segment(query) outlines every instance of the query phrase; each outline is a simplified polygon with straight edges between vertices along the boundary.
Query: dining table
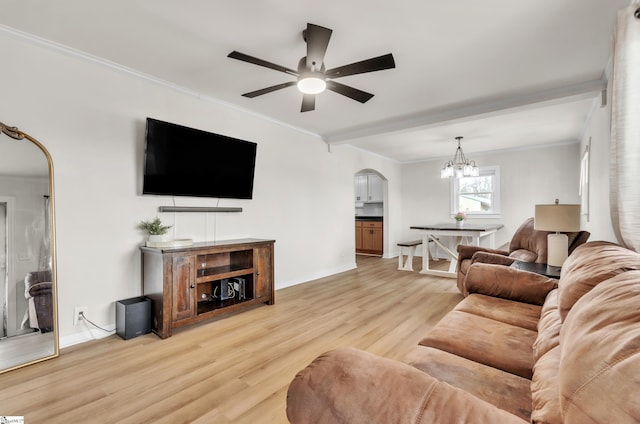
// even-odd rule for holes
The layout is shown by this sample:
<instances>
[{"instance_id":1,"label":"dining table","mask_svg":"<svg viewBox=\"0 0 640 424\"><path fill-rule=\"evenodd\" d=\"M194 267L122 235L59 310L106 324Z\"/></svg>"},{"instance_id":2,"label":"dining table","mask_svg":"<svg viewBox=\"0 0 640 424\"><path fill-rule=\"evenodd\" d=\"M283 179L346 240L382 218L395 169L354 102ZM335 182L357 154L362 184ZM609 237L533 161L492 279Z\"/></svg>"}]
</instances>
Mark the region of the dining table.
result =
<instances>
[{"instance_id":1,"label":"dining table","mask_svg":"<svg viewBox=\"0 0 640 424\"><path fill-rule=\"evenodd\" d=\"M410 229L419 231L422 237L422 258L423 266L420 273L425 274L456 278L456 271L458 258L457 251L457 246L464 243L479 246L481 245L481 239L488 237L488 247L495 248L495 236L498 230L504 227L501 223L481 224L464 222L461 224L457 222L423 225L411 225ZM450 258L450 264L447 271L434 269L430 269L429 249L428 251L430 241L443 250ZM454 245L453 249L443 243L440 237L452 237L454 241Z\"/></svg>"}]
</instances>

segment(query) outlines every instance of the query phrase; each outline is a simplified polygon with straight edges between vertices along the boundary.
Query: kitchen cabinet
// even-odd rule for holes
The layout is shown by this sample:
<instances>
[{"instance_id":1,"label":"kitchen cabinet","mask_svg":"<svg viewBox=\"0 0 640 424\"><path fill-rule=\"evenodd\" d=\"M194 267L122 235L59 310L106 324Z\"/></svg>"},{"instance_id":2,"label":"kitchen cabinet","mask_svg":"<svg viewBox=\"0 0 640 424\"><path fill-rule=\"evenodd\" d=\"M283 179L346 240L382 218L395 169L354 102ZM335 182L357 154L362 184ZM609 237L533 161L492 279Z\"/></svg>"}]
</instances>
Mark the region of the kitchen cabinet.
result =
<instances>
[{"instance_id":1,"label":"kitchen cabinet","mask_svg":"<svg viewBox=\"0 0 640 424\"><path fill-rule=\"evenodd\" d=\"M367 180L367 175L356 175L354 181L355 202L363 202L367 200L368 194Z\"/></svg>"},{"instance_id":2,"label":"kitchen cabinet","mask_svg":"<svg viewBox=\"0 0 640 424\"><path fill-rule=\"evenodd\" d=\"M361 175L356 175L354 181L355 201L360 202L379 203L383 202L383 180L377 174L363 174Z\"/></svg>"},{"instance_id":3,"label":"kitchen cabinet","mask_svg":"<svg viewBox=\"0 0 640 424\"><path fill-rule=\"evenodd\" d=\"M356 253L362 253L378 255L383 255L383 221L362 221L356 220Z\"/></svg>"},{"instance_id":4,"label":"kitchen cabinet","mask_svg":"<svg viewBox=\"0 0 640 424\"><path fill-rule=\"evenodd\" d=\"M377 175L373 174L371 175L367 175L367 188L368 202L383 202L383 180Z\"/></svg>"}]
</instances>

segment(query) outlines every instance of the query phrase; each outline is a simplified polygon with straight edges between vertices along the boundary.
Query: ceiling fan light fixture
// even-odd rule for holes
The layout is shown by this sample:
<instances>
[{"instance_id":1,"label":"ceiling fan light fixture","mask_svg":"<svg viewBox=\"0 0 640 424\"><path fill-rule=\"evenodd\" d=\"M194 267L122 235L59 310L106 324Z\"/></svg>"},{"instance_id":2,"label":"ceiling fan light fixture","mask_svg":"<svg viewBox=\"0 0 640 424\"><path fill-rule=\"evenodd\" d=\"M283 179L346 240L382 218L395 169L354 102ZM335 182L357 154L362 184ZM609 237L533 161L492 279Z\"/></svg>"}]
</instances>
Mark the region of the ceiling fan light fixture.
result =
<instances>
[{"instance_id":1,"label":"ceiling fan light fixture","mask_svg":"<svg viewBox=\"0 0 640 424\"><path fill-rule=\"evenodd\" d=\"M317 94L323 92L326 88L326 83L323 74L319 73L307 73L309 74L304 74L299 77L297 84L299 91L305 94Z\"/></svg>"},{"instance_id":2,"label":"ceiling fan light fixture","mask_svg":"<svg viewBox=\"0 0 640 424\"><path fill-rule=\"evenodd\" d=\"M367 103L374 95L350 86L334 81L338 78L395 68L395 61L391 53L326 70L324 62L325 55L333 30L307 22L306 28L302 33L306 46L306 55L299 60L297 68L293 69L233 50L227 57L277 71L295 77L297 79L242 94L243 97L252 98L296 85L303 96L300 112L307 112L315 110L315 95L326 90L331 91L361 103Z\"/></svg>"}]
</instances>

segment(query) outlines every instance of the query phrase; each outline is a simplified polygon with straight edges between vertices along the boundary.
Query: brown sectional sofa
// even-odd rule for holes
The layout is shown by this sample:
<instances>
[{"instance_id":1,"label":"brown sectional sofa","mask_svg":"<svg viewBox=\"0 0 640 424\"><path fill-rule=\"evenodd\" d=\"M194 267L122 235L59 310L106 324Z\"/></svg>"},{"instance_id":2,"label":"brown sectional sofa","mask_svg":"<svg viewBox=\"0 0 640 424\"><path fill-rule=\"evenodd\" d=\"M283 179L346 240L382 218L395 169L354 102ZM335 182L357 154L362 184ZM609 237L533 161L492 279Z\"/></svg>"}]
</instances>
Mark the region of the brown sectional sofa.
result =
<instances>
[{"instance_id":1,"label":"brown sectional sofa","mask_svg":"<svg viewBox=\"0 0 640 424\"><path fill-rule=\"evenodd\" d=\"M287 400L287 414L291 423L521 423L627 423L640 421L640 254L609 242L591 242L576 248L564 264L560 281L500 265L476 263L471 266L464 283L468 296L431 329L402 363L383 358L355 349L343 348L321 355L297 375L290 385Z\"/></svg>"}]
</instances>

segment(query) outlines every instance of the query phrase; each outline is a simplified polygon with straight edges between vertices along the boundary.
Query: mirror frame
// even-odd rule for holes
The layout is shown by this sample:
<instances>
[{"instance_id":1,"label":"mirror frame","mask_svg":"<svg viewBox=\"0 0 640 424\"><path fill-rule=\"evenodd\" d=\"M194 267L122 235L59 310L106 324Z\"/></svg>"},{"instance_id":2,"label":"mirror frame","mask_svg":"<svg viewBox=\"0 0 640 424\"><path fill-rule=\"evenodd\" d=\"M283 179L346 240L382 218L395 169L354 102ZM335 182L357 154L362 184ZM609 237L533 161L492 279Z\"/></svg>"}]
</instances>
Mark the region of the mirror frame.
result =
<instances>
[{"instance_id":1,"label":"mirror frame","mask_svg":"<svg viewBox=\"0 0 640 424\"><path fill-rule=\"evenodd\" d=\"M52 290L53 336L54 349L52 355L46 355L40 358L15 365L0 370L0 374L37 363L50 359L55 358L59 356L59 338L58 315L57 282L56 240L55 221L55 203L53 162L50 154L41 142L15 127L12 127L0 122L0 137L2 133L15 140L21 141L25 139L38 147L46 157L48 166L49 178L49 219L50 227L51 259Z\"/></svg>"}]
</instances>

